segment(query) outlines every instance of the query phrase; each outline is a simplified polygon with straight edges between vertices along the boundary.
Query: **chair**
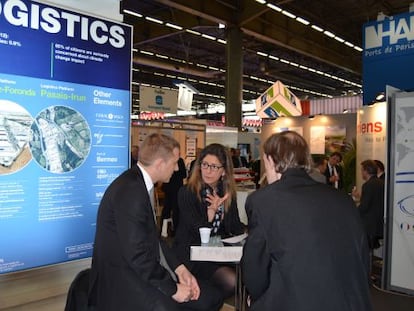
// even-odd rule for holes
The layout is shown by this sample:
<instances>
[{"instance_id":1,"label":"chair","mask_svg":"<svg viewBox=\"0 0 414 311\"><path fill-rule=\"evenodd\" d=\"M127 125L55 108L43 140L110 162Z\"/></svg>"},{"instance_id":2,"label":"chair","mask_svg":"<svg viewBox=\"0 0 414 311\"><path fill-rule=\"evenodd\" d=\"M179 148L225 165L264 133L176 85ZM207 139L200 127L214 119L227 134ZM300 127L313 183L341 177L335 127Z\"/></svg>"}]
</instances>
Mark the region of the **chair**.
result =
<instances>
[{"instance_id":1,"label":"chair","mask_svg":"<svg viewBox=\"0 0 414 311\"><path fill-rule=\"evenodd\" d=\"M88 306L88 300L89 280L90 268L81 271L76 275L69 288L66 301L66 305L64 311L91 311L95 309Z\"/></svg>"}]
</instances>

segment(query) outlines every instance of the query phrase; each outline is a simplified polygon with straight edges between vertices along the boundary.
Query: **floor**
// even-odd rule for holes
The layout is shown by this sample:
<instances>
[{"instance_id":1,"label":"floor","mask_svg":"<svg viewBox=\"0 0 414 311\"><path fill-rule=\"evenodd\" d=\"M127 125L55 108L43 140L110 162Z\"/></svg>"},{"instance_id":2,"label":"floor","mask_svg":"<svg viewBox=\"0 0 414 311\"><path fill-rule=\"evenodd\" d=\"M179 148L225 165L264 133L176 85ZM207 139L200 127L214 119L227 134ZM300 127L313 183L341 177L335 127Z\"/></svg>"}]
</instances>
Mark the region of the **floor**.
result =
<instances>
[{"instance_id":1,"label":"floor","mask_svg":"<svg viewBox=\"0 0 414 311\"><path fill-rule=\"evenodd\" d=\"M66 299L66 295L59 295L61 296L54 297L33 303L16 307L1 309L0 310L5 311L63 311L65 306ZM234 307L228 304L225 304L220 311L234 311Z\"/></svg>"},{"instance_id":2,"label":"floor","mask_svg":"<svg viewBox=\"0 0 414 311\"><path fill-rule=\"evenodd\" d=\"M374 287L372 287L371 291L373 302L373 311L414 311L414 297L411 297L394 293L388 293ZM64 309L66 299L66 295L62 295L50 298L33 303L16 307L1 309L3 311L63 311ZM229 301L222 307L221 311L234 311L234 308Z\"/></svg>"},{"instance_id":3,"label":"floor","mask_svg":"<svg viewBox=\"0 0 414 311\"><path fill-rule=\"evenodd\" d=\"M72 280L77 273L90 266L90 258L78 261L36 269L16 273L9 275L0 275L0 311L63 311L65 306L66 298L66 294ZM410 296L393 292L388 292L381 289L378 279L376 280L371 288L371 293L374 311L414 311L414 296ZM234 299L230 297L220 311L234 311ZM374 264L374 271L379 272L378 266Z\"/></svg>"}]
</instances>

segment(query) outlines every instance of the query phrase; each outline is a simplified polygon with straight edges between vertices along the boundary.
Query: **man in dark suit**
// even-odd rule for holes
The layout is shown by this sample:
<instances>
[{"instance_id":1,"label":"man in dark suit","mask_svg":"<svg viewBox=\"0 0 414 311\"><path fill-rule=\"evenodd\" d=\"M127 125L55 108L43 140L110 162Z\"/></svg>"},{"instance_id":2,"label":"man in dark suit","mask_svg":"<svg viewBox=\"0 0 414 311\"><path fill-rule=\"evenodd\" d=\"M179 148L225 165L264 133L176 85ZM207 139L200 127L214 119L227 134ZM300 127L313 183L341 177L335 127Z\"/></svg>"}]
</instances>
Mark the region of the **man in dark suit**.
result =
<instances>
[{"instance_id":1,"label":"man in dark suit","mask_svg":"<svg viewBox=\"0 0 414 311\"><path fill-rule=\"evenodd\" d=\"M377 248L380 246L378 240L383 238L384 214L384 180L377 177L377 172L378 168L374 160L366 160L361 163L361 172L362 178L365 182L362 186L361 193L360 195L354 191L353 196L360 199L359 208L360 213L368 238L369 244L371 249Z\"/></svg>"},{"instance_id":2,"label":"man in dark suit","mask_svg":"<svg viewBox=\"0 0 414 311\"><path fill-rule=\"evenodd\" d=\"M241 156L241 152L239 148L231 148L232 160L234 169L235 168L246 168L248 167L248 163L246 158L243 156Z\"/></svg>"},{"instance_id":3,"label":"man in dark suit","mask_svg":"<svg viewBox=\"0 0 414 311\"><path fill-rule=\"evenodd\" d=\"M378 169L377 172L377 177L385 181L385 167L383 163L379 160L374 160L376 164Z\"/></svg>"},{"instance_id":4,"label":"man in dark suit","mask_svg":"<svg viewBox=\"0 0 414 311\"><path fill-rule=\"evenodd\" d=\"M329 157L328 159L328 163L326 171L325 170L326 182L327 184L332 186L337 189L342 189L343 187L343 170L341 165L340 164L342 161L342 157L341 153L337 152L333 152Z\"/></svg>"},{"instance_id":5,"label":"man in dark suit","mask_svg":"<svg viewBox=\"0 0 414 311\"><path fill-rule=\"evenodd\" d=\"M162 189L164 192L164 204L161 217L161 224L166 219L171 218L172 213L173 227L174 231L171 233L174 235L179 222L178 196L178 191L184 185L184 180L187 176L187 172L184 160L180 157L178 161L178 170L173 173L168 183L162 183Z\"/></svg>"},{"instance_id":6,"label":"man in dark suit","mask_svg":"<svg viewBox=\"0 0 414 311\"><path fill-rule=\"evenodd\" d=\"M138 145L134 145L131 147L130 164L130 168L136 165L138 161L139 151L139 147Z\"/></svg>"},{"instance_id":7,"label":"man in dark suit","mask_svg":"<svg viewBox=\"0 0 414 311\"><path fill-rule=\"evenodd\" d=\"M248 217L248 237L243 250L242 265L243 279L251 301L251 311L269 311L273 310L296 311L317 311L324 310L347 311L372 311L368 279L369 256L366 238L357 209L351 197L324 184L314 181L307 173L311 166L310 150L304 138L292 130L271 135L265 142L263 159L269 185L258 190L248 196L246 206Z\"/></svg>"},{"instance_id":8,"label":"man in dark suit","mask_svg":"<svg viewBox=\"0 0 414 311\"><path fill-rule=\"evenodd\" d=\"M183 264L178 261L167 245L160 241L155 219L155 214L151 198L154 183L161 182L168 182L173 172L178 169L177 164L179 157L179 145L176 140L168 136L160 134L150 134L141 145L138 165L126 171L112 182L104 194L98 212L94 250L92 261L89 300L90 304L96 306L96 310L103 311L138 311L218 310L222 304L222 296L215 289L199 283Z\"/></svg>"}]
</instances>

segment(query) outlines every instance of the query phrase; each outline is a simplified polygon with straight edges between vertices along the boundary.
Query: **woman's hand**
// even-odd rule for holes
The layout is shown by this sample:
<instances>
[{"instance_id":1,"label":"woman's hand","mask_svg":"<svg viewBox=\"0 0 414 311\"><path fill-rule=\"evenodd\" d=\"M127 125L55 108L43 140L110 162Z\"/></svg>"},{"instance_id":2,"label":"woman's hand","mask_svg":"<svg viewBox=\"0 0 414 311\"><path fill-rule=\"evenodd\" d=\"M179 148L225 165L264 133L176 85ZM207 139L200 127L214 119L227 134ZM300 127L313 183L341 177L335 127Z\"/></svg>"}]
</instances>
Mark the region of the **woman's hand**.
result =
<instances>
[{"instance_id":1,"label":"woman's hand","mask_svg":"<svg viewBox=\"0 0 414 311\"><path fill-rule=\"evenodd\" d=\"M211 205L209 205L207 210L208 220L210 222L214 219L214 215L215 215L219 207L224 204L225 200L229 197L229 193L227 193L222 197L221 197L215 192L212 193L214 194L207 194L206 199L206 201Z\"/></svg>"}]
</instances>

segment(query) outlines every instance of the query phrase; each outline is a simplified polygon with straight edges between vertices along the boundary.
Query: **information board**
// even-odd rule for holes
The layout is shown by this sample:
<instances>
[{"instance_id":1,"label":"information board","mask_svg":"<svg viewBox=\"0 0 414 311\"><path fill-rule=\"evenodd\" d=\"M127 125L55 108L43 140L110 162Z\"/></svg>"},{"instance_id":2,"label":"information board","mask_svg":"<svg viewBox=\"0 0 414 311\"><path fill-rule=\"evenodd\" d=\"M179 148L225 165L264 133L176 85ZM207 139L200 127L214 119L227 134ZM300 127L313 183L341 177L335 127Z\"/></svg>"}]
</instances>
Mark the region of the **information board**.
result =
<instances>
[{"instance_id":1,"label":"information board","mask_svg":"<svg viewBox=\"0 0 414 311\"><path fill-rule=\"evenodd\" d=\"M386 285L386 289L394 290L412 295L414 294L414 189L414 173L413 169L414 153L414 138L413 134L414 128L414 92L398 92L393 97L390 107L390 129L389 148L390 152L389 171L390 188L388 201L390 213L388 219L388 224L389 234L387 239L388 247Z\"/></svg>"},{"instance_id":2,"label":"information board","mask_svg":"<svg viewBox=\"0 0 414 311\"><path fill-rule=\"evenodd\" d=\"M129 143L132 30L130 26L27 0L0 1L0 268L0 273L4 273L88 257L92 255L97 209L101 198L108 184L129 166Z\"/></svg>"}]
</instances>

